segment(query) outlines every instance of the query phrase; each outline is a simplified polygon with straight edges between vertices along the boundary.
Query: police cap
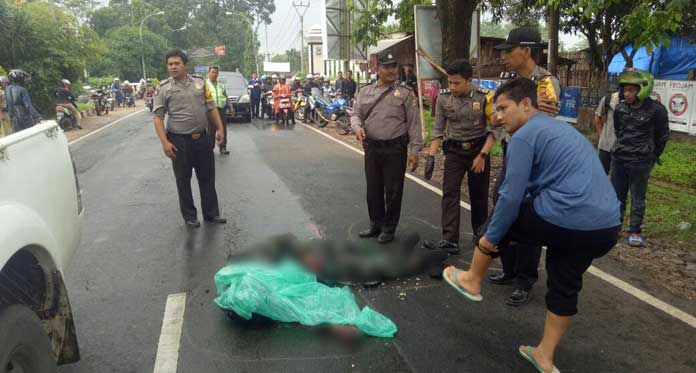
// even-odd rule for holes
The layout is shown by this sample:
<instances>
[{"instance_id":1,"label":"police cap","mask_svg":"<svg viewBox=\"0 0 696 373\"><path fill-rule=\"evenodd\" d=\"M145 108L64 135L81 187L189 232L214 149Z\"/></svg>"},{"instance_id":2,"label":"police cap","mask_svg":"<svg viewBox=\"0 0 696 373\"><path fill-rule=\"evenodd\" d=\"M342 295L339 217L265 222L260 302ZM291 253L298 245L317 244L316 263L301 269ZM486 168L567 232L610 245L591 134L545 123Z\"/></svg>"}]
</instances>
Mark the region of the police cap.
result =
<instances>
[{"instance_id":1,"label":"police cap","mask_svg":"<svg viewBox=\"0 0 696 373\"><path fill-rule=\"evenodd\" d=\"M380 65L388 65L397 64L397 61L390 47L384 50L377 53L377 63Z\"/></svg>"},{"instance_id":2,"label":"police cap","mask_svg":"<svg viewBox=\"0 0 696 373\"><path fill-rule=\"evenodd\" d=\"M503 44L496 45L494 48L498 50L504 50L511 49L518 46L534 48L538 48L543 46L539 30L535 27L522 27L511 30L506 40Z\"/></svg>"}]
</instances>

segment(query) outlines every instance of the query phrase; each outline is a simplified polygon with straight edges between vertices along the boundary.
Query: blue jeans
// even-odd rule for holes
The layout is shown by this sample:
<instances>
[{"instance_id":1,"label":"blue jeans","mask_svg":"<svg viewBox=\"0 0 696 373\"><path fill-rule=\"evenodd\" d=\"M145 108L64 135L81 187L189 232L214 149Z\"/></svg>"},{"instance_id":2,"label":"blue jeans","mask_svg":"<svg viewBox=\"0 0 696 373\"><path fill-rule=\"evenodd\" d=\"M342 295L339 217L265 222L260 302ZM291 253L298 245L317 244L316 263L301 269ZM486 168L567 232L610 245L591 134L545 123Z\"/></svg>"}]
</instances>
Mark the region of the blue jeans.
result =
<instances>
[{"instance_id":1,"label":"blue jeans","mask_svg":"<svg viewBox=\"0 0 696 373\"><path fill-rule=\"evenodd\" d=\"M635 233L640 234L646 208L646 198L649 176L654 165L653 161L627 162L613 159L611 166L611 181L615 189L620 202L621 220L623 222L626 206L627 196L630 189L631 196L631 208L629 229L629 233Z\"/></svg>"}]
</instances>

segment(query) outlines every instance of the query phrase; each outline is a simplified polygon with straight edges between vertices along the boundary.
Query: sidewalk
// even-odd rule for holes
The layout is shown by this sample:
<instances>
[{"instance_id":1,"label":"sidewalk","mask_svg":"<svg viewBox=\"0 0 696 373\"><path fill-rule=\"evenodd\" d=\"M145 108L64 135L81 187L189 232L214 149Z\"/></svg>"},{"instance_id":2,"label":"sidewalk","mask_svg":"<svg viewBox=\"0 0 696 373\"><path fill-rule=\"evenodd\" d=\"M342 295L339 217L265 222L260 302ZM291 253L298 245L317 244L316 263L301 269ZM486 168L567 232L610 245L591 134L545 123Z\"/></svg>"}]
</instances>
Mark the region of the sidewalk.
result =
<instances>
[{"instance_id":1,"label":"sidewalk","mask_svg":"<svg viewBox=\"0 0 696 373\"><path fill-rule=\"evenodd\" d=\"M141 110L145 107L143 101L136 101L136 106L132 108L118 108L114 111L110 111L108 115L98 116L94 115L82 118L81 123L82 129L80 130L72 129L64 132L69 142L73 141L117 120L137 111Z\"/></svg>"}]
</instances>

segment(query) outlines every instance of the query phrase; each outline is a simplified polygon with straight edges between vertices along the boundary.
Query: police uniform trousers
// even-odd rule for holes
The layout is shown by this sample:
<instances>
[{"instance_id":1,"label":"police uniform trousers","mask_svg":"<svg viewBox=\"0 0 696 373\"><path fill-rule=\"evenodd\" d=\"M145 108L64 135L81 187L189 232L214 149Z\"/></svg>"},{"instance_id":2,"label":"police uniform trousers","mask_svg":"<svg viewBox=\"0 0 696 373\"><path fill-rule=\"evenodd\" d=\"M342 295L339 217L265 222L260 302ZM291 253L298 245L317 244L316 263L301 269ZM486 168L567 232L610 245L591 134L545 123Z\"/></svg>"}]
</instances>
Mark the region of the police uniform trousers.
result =
<instances>
[{"instance_id":1,"label":"police uniform trousers","mask_svg":"<svg viewBox=\"0 0 696 373\"><path fill-rule=\"evenodd\" d=\"M226 149L227 141L227 123L225 109L223 108L217 108L221 121L223 129L224 137L223 142L219 146L220 149ZM215 124L209 121L208 133L210 133L212 137L213 143L213 150L216 142L216 134L217 130Z\"/></svg>"},{"instance_id":2,"label":"police uniform trousers","mask_svg":"<svg viewBox=\"0 0 696 373\"><path fill-rule=\"evenodd\" d=\"M538 279L538 268L542 249L540 245L536 245L518 242L510 244L507 250L501 252L500 257L504 273L515 278L515 287L526 291L530 290ZM496 203L499 195L499 189L504 180L506 168L506 162L504 162L501 170L501 174L496 184L494 191L494 204ZM504 158L507 151L507 142L502 141ZM481 236L485 233L481 231Z\"/></svg>"},{"instance_id":3,"label":"police uniform trousers","mask_svg":"<svg viewBox=\"0 0 696 373\"><path fill-rule=\"evenodd\" d=\"M202 133L197 140L192 134L183 135L167 132L167 139L177 147L176 157L172 161L176 182L181 212L184 220L197 220L197 210L194 204L191 187L192 170L195 170L200 192L203 215L204 219L214 218L220 215L217 195L215 187L215 168L213 151L214 143L214 138L207 133Z\"/></svg>"},{"instance_id":4,"label":"police uniform trousers","mask_svg":"<svg viewBox=\"0 0 696 373\"><path fill-rule=\"evenodd\" d=\"M369 217L372 226L378 228L387 233L394 233L398 224L400 216L408 152L408 134L395 139L383 141L367 139L363 145L365 152L365 172L367 187L367 201Z\"/></svg>"},{"instance_id":5,"label":"police uniform trousers","mask_svg":"<svg viewBox=\"0 0 696 373\"><path fill-rule=\"evenodd\" d=\"M488 210L488 205L490 174L490 159L486 157L484 171L478 174L471 170L473 162L480 152L486 140L486 136L467 143L450 140L446 141L444 146L446 155L444 165L442 209L441 223L443 239L451 242L458 243L460 230L460 209L461 187L464 176L468 173L468 186L471 208L471 220L473 232L477 232L482 224L486 221ZM469 144L469 149L464 149L462 144Z\"/></svg>"}]
</instances>

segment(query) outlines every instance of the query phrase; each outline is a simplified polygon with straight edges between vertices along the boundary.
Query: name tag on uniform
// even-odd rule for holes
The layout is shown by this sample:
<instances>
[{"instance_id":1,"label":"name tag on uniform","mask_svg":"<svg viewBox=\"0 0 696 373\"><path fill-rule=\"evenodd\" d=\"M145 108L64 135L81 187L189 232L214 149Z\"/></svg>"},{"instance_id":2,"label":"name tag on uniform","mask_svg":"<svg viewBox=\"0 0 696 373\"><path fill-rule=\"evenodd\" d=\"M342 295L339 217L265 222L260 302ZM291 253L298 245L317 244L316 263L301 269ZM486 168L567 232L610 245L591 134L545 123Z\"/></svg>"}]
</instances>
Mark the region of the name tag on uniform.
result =
<instances>
[{"instance_id":1,"label":"name tag on uniform","mask_svg":"<svg viewBox=\"0 0 696 373\"><path fill-rule=\"evenodd\" d=\"M400 91L396 90L395 89L394 96L396 97L400 97L401 95Z\"/></svg>"},{"instance_id":2,"label":"name tag on uniform","mask_svg":"<svg viewBox=\"0 0 696 373\"><path fill-rule=\"evenodd\" d=\"M198 81L194 81L194 85L197 90L203 89L204 85L202 84L205 84Z\"/></svg>"},{"instance_id":3,"label":"name tag on uniform","mask_svg":"<svg viewBox=\"0 0 696 373\"><path fill-rule=\"evenodd\" d=\"M481 104L478 102L473 102L472 106L472 110L475 112L477 112L481 111Z\"/></svg>"}]
</instances>

